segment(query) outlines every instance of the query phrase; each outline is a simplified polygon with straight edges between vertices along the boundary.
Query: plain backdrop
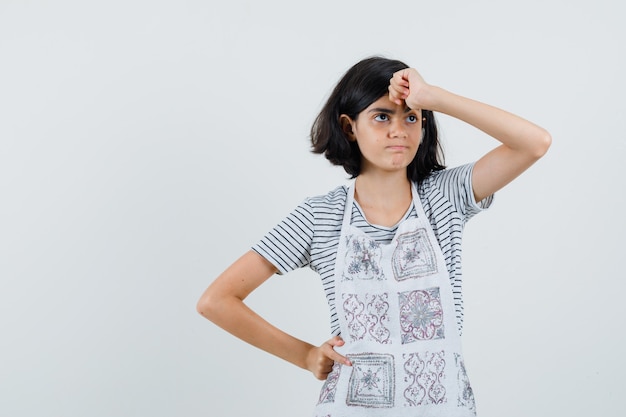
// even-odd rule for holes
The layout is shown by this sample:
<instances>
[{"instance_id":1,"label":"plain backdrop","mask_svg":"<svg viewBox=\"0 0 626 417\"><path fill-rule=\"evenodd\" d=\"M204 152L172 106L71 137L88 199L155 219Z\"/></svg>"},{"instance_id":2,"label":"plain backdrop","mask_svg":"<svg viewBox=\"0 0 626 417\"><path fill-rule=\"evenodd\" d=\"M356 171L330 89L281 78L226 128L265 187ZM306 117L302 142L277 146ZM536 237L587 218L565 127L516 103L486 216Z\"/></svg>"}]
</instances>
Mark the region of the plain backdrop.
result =
<instances>
[{"instance_id":1,"label":"plain backdrop","mask_svg":"<svg viewBox=\"0 0 626 417\"><path fill-rule=\"evenodd\" d=\"M519 114L550 130L554 143L546 157L498 195L492 207L469 222L464 238L465 360L482 417L625 416L624 302L625 104L626 95L623 15L620 1L341 1L141 0L77 1L0 0L0 415L14 417L310 416L322 384L310 374L237 340L198 315L194 305L209 283L307 196L321 194L348 181L346 174L309 150L309 127L338 78L356 61L374 54L397 58L418 69L428 82ZM274 277L249 297L249 304L278 327L318 345L329 337L328 311L318 276L308 269ZM494 140L453 118L438 117L449 167L473 161L497 144Z\"/></svg>"}]
</instances>

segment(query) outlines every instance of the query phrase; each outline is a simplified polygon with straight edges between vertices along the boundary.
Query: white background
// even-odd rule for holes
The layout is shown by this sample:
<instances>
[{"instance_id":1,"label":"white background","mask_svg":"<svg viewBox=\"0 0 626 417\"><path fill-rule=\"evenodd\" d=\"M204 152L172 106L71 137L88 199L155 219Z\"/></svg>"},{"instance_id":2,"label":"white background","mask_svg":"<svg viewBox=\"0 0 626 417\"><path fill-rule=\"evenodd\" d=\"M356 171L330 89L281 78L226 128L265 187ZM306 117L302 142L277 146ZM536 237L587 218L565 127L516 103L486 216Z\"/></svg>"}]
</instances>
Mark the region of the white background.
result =
<instances>
[{"instance_id":1,"label":"white background","mask_svg":"<svg viewBox=\"0 0 626 417\"><path fill-rule=\"evenodd\" d=\"M547 156L497 196L492 208L469 222L464 239L466 321L464 335L466 361L481 416L625 416L624 255L625 66L623 16L620 1L325 1L232 1L114 0L105 2L0 0L0 415L13 417L214 416L309 416L322 384L308 373L237 340L196 314L195 304L205 287L222 271L307 196L321 194L348 180L343 171L309 152L308 133L312 121L337 80L350 65L367 56L381 54L418 68L428 82L519 114L550 130L554 143ZM251 306L279 327L315 344L328 339L328 313L317 274L303 270L271 280L248 299ZM439 120L449 167L473 161L497 143L458 121L441 116Z\"/></svg>"}]
</instances>

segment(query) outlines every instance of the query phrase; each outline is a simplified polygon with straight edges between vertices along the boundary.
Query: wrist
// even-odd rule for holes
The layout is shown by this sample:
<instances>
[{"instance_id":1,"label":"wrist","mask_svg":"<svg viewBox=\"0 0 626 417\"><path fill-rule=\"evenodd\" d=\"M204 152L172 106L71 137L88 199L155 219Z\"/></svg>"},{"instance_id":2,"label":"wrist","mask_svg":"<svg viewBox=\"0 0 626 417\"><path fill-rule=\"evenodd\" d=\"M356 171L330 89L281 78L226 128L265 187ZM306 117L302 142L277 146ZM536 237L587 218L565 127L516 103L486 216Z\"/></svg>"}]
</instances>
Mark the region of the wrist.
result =
<instances>
[{"instance_id":1,"label":"wrist","mask_svg":"<svg viewBox=\"0 0 626 417\"><path fill-rule=\"evenodd\" d=\"M428 110L439 112L441 112L445 105L446 95L450 94L449 92L438 86L428 85L424 92L423 107L421 108Z\"/></svg>"},{"instance_id":2,"label":"wrist","mask_svg":"<svg viewBox=\"0 0 626 417\"><path fill-rule=\"evenodd\" d=\"M303 358L302 363L298 364L301 368L307 370L312 371L315 362L317 346L312 345L307 342L303 350Z\"/></svg>"}]
</instances>

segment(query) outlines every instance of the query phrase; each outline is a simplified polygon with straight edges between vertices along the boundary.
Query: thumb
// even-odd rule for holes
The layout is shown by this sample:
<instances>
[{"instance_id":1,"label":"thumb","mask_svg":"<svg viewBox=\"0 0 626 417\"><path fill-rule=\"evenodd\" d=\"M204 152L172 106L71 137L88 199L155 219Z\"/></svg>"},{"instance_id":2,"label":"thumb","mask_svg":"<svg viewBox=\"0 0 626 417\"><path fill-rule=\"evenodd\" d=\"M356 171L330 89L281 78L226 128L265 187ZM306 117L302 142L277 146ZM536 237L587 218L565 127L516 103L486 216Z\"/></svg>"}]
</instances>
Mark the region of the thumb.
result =
<instances>
[{"instance_id":1,"label":"thumb","mask_svg":"<svg viewBox=\"0 0 626 417\"><path fill-rule=\"evenodd\" d=\"M337 346L343 346L345 343L343 339L339 336L334 336L334 337L328 340L327 343L334 347Z\"/></svg>"},{"instance_id":2,"label":"thumb","mask_svg":"<svg viewBox=\"0 0 626 417\"><path fill-rule=\"evenodd\" d=\"M348 366L352 366L351 362L346 356L342 355L335 350L335 347L340 347L345 344L344 340L339 336L335 336L326 342L326 343L331 346L332 353L329 357L336 362L342 363Z\"/></svg>"}]
</instances>

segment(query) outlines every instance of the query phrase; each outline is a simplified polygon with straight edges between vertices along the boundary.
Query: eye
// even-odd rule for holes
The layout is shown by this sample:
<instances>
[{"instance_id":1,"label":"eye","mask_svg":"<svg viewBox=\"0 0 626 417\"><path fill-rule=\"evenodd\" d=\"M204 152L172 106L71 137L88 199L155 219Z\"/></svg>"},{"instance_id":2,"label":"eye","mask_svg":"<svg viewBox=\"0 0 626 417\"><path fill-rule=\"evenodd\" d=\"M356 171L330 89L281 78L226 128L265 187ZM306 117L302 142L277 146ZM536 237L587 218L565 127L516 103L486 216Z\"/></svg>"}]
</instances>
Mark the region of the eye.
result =
<instances>
[{"instance_id":1,"label":"eye","mask_svg":"<svg viewBox=\"0 0 626 417\"><path fill-rule=\"evenodd\" d=\"M418 121L418 117L415 115L411 115L407 116L407 121L410 123L417 123Z\"/></svg>"},{"instance_id":2,"label":"eye","mask_svg":"<svg viewBox=\"0 0 626 417\"><path fill-rule=\"evenodd\" d=\"M379 121L387 121L389 120L389 116L387 114L383 113L378 113L374 118L374 120Z\"/></svg>"}]
</instances>

